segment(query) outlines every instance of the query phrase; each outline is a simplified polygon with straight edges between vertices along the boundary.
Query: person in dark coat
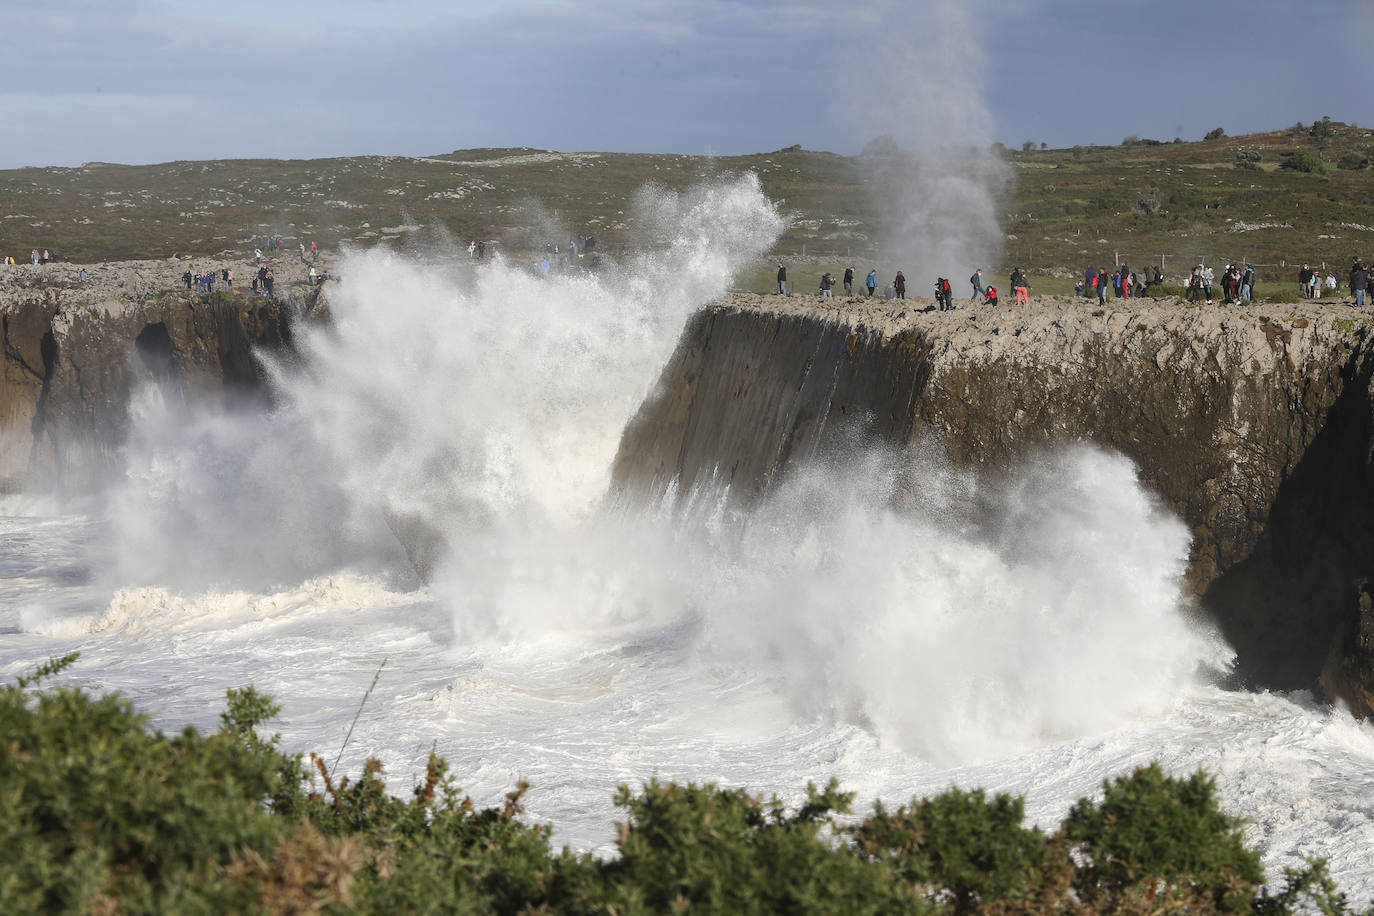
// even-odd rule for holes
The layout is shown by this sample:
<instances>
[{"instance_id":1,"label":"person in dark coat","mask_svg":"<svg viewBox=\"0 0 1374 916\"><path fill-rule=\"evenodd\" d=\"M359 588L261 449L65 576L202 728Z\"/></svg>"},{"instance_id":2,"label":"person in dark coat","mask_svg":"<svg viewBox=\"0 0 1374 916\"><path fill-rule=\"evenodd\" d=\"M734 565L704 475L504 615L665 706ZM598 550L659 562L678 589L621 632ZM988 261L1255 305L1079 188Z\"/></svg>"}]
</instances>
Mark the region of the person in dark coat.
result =
<instances>
[{"instance_id":1,"label":"person in dark coat","mask_svg":"<svg viewBox=\"0 0 1374 916\"><path fill-rule=\"evenodd\" d=\"M1356 308L1363 308L1366 301L1367 289L1370 279L1369 271L1361 262L1357 261L1353 264L1349 279L1350 287L1353 292Z\"/></svg>"},{"instance_id":2,"label":"person in dark coat","mask_svg":"<svg viewBox=\"0 0 1374 916\"><path fill-rule=\"evenodd\" d=\"M779 295L786 296L787 292L786 288L787 274L785 266L782 263L778 263L777 279Z\"/></svg>"},{"instance_id":3,"label":"person in dark coat","mask_svg":"<svg viewBox=\"0 0 1374 916\"><path fill-rule=\"evenodd\" d=\"M843 284L846 297L852 296L853 290L854 270L851 265L845 269L843 276Z\"/></svg>"},{"instance_id":4,"label":"person in dark coat","mask_svg":"<svg viewBox=\"0 0 1374 916\"><path fill-rule=\"evenodd\" d=\"M906 281L903 272L899 270L897 273L893 283L897 298L901 299L905 298Z\"/></svg>"}]
</instances>

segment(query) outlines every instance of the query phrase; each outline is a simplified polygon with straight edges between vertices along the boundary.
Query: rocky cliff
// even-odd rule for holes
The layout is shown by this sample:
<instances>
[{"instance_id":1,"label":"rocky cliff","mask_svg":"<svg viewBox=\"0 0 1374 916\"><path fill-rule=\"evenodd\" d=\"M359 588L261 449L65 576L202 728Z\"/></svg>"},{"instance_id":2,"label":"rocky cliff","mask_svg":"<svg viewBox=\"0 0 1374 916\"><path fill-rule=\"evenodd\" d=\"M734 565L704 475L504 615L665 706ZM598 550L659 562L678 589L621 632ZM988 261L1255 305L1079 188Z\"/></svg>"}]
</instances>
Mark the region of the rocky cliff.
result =
<instances>
[{"instance_id":1,"label":"rocky cliff","mask_svg":"<svg viewBox=\"0 0 1374 916\"><path fill-rule=\"evenodd\" d=\"M140 384L155 384L173 400L266 398L263 370L255 351L284 351L290 348L290 317L311 304L292 264L277 266L278 295L270 298L253 295L247 288L252 265L182 260L94 265L24 265L0 267L0 341L3 345L0 397L0 487L54 486L67 491L93 485L117 466L117 454L128 432L130 395ZM230 266L239 279L233 287L210 294L193 293L180 282L182 273L218 271Z\"/></svg>"},{"instance_id":2,"label":"rocky cliff","mask_svg":"<svg viewBox=\"0 0 1374 916\"><path fill-rule=\"evenodd\" d=\"M947 313L924 312L932 303L739 296L701 312L686 329L660 384L626 431L613 473L619 487L656 492L675 480L683 493L707 478L727 482L742 499L756 498L801 458L830 451L859 434L910 448L937 443L948 460L996 474L1056 442L1089 440L1133 458L1144 481L1191 527L1194 540L1187 585L1238 651L1238 676L1252 686L1292 688L1319 684L1366 716L1374 709L1374 611L1364 583L1374 569L1374 399L1371 395L1373 324L1349 307L1313 304L1199 308L1175 302L1090 303L1050 299L1024 309L969 306Z\"/></svg>"}]
</instances>

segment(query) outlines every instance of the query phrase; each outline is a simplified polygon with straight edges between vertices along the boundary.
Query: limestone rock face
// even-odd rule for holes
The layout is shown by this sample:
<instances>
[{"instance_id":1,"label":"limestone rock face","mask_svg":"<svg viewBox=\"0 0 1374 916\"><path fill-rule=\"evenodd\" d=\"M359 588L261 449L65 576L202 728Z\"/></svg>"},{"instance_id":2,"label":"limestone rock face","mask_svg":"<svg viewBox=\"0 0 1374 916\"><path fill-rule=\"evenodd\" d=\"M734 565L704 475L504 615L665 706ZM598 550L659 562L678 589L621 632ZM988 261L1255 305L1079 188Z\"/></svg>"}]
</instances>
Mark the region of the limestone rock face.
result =
<instances>
[{"instance_id":1,"label":"limestone rock face","mask_svg":"<svg viewBox=\"0 0 1374 916\"><path fill-rule=\"evenodd\" d=\"M0 285L0 334L3 338L3 367L0 384L0 487L55 486L67 492L95 485L117 466L118 453L128 434L130 395L142 384L156 384L164 398L183 403L193 400L263 399L268 396L258 352L290 352L290 314L300 308L287 296L268 298L252 296L244 288L201 296L178 286L178 275L192 266L184 261L105 265L91 268L85 281L73 282L73 267L8 267ZM16 272L65 271L37 277Z\"/></svg>"},{"instance_id":2,"label":"limestone rock face","mask_svg":"<svg viewBox=\"0 0 1374 916\"><path fill-rule=\"evenodd\" d=\"M1188 524L1194 536L1186 584L1202 611L1213 616L1238 654L1238 677L1250 685L1281 688L1324 686L1367 716L1374 693L1374 655L1352 595L1374 560L1374 359L1374 323L1347 307L1312 304L1197 308L1182 303L1041 301L1026 309L963 306L950 313L923 312L930 302L735 297L701 313L688 325L655 393L627 429L613 473L617 486L656 493L675 481L681 493L706 480L726 482L740 499L756 499L801 459L834 451L858 435L908 448L937 443L945 460L997 475L1058 442L1090 441L1122 453L1137 463L1142 481Z\"/></svg>"}]
</instances>

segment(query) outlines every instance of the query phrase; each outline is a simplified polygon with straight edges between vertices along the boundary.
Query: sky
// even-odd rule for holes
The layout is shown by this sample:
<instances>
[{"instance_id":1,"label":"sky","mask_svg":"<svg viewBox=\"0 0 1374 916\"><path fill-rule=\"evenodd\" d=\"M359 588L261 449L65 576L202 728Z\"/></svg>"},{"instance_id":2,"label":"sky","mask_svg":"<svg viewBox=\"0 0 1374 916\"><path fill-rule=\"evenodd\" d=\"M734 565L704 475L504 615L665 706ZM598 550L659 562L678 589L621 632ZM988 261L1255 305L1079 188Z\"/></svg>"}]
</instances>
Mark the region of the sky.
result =
<instances>
[{"instance_id":1,"label":"sky","mask_svg":"<svg viewBox=\"0 0 1374 916\"><path fill-rule=\"evenodd\" d=\"M1326 116L1374 127L1374 0L1140 0L793 0L236 0L232 2L109 0L0 1L0 168L230 158L309 158L374 154L429 155L480 147L730 155L770 151L792 145L851 154L884 133L911 147L956 142L1118 144L1127 136L1193 140L1218 126L1233 134L1280 128Z\"/></svg>"}]
</instances>

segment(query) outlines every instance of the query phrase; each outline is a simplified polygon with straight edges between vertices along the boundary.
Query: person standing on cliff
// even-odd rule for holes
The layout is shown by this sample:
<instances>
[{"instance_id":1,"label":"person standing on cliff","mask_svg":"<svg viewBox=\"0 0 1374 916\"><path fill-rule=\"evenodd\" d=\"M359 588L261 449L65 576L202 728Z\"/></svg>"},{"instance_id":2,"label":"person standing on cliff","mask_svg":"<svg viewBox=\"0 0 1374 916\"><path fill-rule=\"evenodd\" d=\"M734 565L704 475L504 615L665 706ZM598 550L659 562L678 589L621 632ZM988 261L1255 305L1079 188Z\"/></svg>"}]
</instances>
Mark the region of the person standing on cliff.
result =
<instances>
[{"instance_id":1,"label":"person standing on cliff","mask_svg":"<svg viewBox=\"0 0 1374 916\"><path fill-rule=\"evenodd\" d=\"M1247 303L1252 302L1256 275L1253 266L1247 263L1244 268L1241 278L1241 296L1243 301Z\"/></svg>"},{"instance_id":2,"label":"person standing on cliff","mask_svg":"<svg viewBox=\"0 0 1374 916\"><path fill-rule=\"evenodd\" d=\"M1356 308L1363 308L1366 300L1366 287L1370 278L1369 272L1361 262L1357 260L1353 264L1349 280L1351 289L1354 295Z\"/></svg>"},{"instance_id":3,"label":"person standing on cliff","mask_svg":"<svg viewBox=\"0 0 1374 916\"><path fill-rule=\"evenodd\" d=\"M1105 305L1107 297L1107 288L1110 282L1110 278L1105 268L1100 268L1096 278L1096 288L1099 305Z\"/></svg>"},{"instance_id":4,"label":"person standing on cliff","mask_svg":"<svg viewBox=\"0 0 1374 916\"><path fill-rule=\"evenodd\" d=\"M876 269L871 269L867 276L866 281L867 297L873 297L877 284L877 278Z\"/></svg>"},{"instance_id":5,"label":"person standing on cliff","mask_svg":"<svg viewBox=\"0 0 1374 916\"><path fill-rule=\"evenodd\" d=\"M843 284L846 297L852 297L853 291L854 270L851 265L845 269L843 276Z\"/></svg>"},{"instance_id":6,"label":"person standing on cliff","mask_svg":"<svg viewBox=\"0 0 1374 916\"><path fill-rule=\"evenodd\" d=\"M787 272L783 263L779 262L778 265L777 277L778 291L779 295L786 296L787 294L786 284L787 280Z\"/></svg>"},{"instance_id":7,"label":"person standing on cliff","mask_svg":"<svg viewBox=\"0 0 1374 916\"><path fill-rule=\"evenodd\" d=\"M984 289L982 283L981 269L976 269L974 274L969 278L972 286L972 293L969 301L975 300L984 293Z\"/></svg>"},{"instance_id":8,"label":"person standing on cliff","mask_svg":"<svg viewBox=\"0 0 1374 916\"><path fill-rule=\"evenodd\" d=\"M899 270L893 282L896 298L905 299L906 282L903 272Z\"/></svg>"},{"instance_id":9,"label":"person standing on cliff","mask_svg":"<svg viewBox=\"0 0 1374 916\"><path fill-rule=\"evenodd\" d=\"M1012 270L1009 284L1014 291L1015 301L1017 305L1028 305L1028 282L1024 272L1021 268L1017 267Z\"/></svg>"},{"instance_id":10,"label":"person standing on cliff","mask_svg":"<svg viewBox=\"0 0 1374 916\"><path fill-rule=\"evenodd\" d=\"M824 272L820 280L820 295L828 298L832 297L833 277L829 272Z\"/></svg>"}]
</instances>

